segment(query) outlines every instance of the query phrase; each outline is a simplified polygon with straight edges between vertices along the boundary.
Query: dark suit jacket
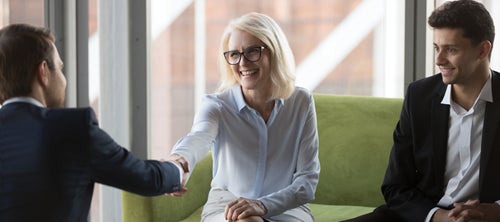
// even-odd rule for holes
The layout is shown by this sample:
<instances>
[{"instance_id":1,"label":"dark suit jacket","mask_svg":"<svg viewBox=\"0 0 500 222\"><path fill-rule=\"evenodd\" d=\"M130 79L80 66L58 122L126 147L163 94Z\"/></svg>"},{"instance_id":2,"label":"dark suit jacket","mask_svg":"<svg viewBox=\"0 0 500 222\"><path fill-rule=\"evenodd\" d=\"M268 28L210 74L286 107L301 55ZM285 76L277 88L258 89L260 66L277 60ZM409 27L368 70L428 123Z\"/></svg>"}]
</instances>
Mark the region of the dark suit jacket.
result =
<instances>
[{"instance_id":1,"label":"dark suit jacket","mask_svg":"<svg viewBox=\"0 0 500 222\"><path fill-rule=\"evenodd\" d=\"M179 190L181 186L179 179L179 171L173 163L144 160L140 160L114 142L112 138L98 127L94 112L90 108L74 109L45 109L26 103L18 102L5 105L0 110L0 221L87 221L95 181L145 196L158 195Z\"/></svg>"},{"instance_id":2,"label":"dark suit jacket","mask_svg":"<svg viewBox=\"0 0 500 222\"><path fill-rule=\"evenodd\" d=\"M447 86L442 82L442 78L439 74L413 83L408 87L399 121L393 134L394 142L382 189L387 205L378 209L388 209L400 217L399 221L410 221L423 222L430 210L435 207L444 193L445 186L444 177L446 162L450 106L441 104ZM486 106L481 149L479 185L479 201L490 203L500 199L500 74L493 71L492 78L492 85L493 103L488 102Z\"/></svg>"}]
</instances>

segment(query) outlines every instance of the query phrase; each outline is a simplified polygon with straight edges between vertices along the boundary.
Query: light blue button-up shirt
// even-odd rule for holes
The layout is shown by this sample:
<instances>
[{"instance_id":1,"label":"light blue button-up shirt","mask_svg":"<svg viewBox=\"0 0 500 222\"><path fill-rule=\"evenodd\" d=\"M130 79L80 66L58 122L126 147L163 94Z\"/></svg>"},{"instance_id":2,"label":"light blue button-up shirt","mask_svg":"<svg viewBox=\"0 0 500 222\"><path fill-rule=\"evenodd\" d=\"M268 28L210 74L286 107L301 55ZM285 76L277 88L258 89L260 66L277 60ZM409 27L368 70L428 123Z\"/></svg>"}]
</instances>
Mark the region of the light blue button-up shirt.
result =
<instances>
[{"instance_id":1,"label":"light blue button-up shirt","mask_svg":"<svg viewBox=\"0 0 500 222\"><path fill-rule=\"evenodd\" d=\"M274 215L307 203L314 199L315 190L318 182L320 167L318 156L318 138L315 107L313 97L306 89L297 87L289 99L277 99L267 124L258 112L246 104L239 86L235 87L222 93L206 95L203 100L201 108L195 117L191 132L179 140L172 151L186 158L191 168L199 161L205 158L212 147L213 161L213 178L211 187L230 191L236 196L260 200L266 207L269 215Z\"/></svg>"}]
</instances>

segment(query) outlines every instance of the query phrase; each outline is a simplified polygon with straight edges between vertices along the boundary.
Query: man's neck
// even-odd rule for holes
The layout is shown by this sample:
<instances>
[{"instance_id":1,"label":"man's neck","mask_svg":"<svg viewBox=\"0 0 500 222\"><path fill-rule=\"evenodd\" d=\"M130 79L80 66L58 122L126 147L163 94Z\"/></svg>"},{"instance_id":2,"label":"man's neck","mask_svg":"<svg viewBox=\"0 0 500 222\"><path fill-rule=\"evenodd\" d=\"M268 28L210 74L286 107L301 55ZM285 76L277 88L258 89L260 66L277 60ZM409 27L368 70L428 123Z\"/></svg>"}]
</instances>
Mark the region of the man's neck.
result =
<instances>
[{"instance_id":1,"label":"man's neck","mask_svg":"<svg viewBox=\"0 0 500 222\"><path fill-rule=\"evenodd\" d=\"M480 94L482 89L487 81L490 77L491 72L488 68L486 71L478 72L476 77L471 79L467 84L452 84L452 97L454 102L455 102L467 110L471 109Z\"/></svg>"}]
</instances>

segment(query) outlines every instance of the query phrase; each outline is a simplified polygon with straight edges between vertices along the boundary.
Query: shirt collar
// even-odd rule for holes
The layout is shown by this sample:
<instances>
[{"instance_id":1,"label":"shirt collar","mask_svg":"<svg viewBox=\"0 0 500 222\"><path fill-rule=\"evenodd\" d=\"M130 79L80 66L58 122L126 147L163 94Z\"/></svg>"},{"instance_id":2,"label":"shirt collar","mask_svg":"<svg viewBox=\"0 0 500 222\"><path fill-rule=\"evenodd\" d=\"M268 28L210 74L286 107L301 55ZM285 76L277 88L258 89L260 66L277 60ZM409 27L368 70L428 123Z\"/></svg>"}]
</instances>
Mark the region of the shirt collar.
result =
<instances>
[{"instance_id":1,"label":"shirt collar","mask_svg":"<svg viewBox=\"0 0 500 222\"><path fill-rule=\"evenodd\" d=\"M4 100L3 106L7 105L7 104L19 102L29 103L36 106L40 107L44 107L44 105L42 103L35 99L31 97L14 97L10 98L5 101Z\"/></svg>"},{"instance_id":2,"label":"shirt collar","mask_svg":"<svg viewBox=\"0 0 500 222\"><path fill-rule=\"evenodd\" d=\"M239 85L234 87L231 90L234 96L237 108L240 111L246 107L248 106L245 101L243 95L243 93L240 86ZM284 99L275 99L275 107L279 108L284 105Z\"/></svg>"},{"instance_id":3,"label":"shirt collar","mask_svg":"<svg viewBox=\"0 0 500 222\"><path fill-rule=\"evenodd\" d=\"M240 111L245 107L247 106L246 102L244 101L243 94L239 85L238 85L236 86L235 86L231 89L234 96L237 107L238 110Z\"/></svg>"},{"instance_id":4,"label":"shirt collar","mask_svg":"<svg viewBox=\"0 0 500 222\"><path fill-rule=\"evenodd\" d=\"M492 85L491 80L492 76L491 71L489 77L489 78L483 87L477 100L482 100L488 102L493 102L492 89ZM441 102L441 104L450 105L451 103L452 98L451 97L451 84L448 84L447 87L446 91Z\"/></svg>"}]
</instances>

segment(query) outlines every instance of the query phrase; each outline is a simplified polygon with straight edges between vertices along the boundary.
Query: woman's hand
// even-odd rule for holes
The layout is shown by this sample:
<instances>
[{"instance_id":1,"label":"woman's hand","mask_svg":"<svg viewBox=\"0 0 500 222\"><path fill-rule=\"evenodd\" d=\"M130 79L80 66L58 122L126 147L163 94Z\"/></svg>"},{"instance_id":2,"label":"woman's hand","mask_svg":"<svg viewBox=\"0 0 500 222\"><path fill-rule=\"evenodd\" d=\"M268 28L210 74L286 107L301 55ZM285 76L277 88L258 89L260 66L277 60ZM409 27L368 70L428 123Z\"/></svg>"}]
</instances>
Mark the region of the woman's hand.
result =
<instances>
[{"instance_id":1,"label":"woman's hand","mask_svg":"<svg viewBox=\"0 0 500 222\"><path fill-rule=\"evenodd\" d=\"M247 199L241 197L229 203L226 207L224 215L225 215L225 219L229 221L229 222L238 220L239 219L243 219L252 216L262 216L266 214L267 210L264 205L260 201L251 199Z\"/></svg>"}]
</instances>

